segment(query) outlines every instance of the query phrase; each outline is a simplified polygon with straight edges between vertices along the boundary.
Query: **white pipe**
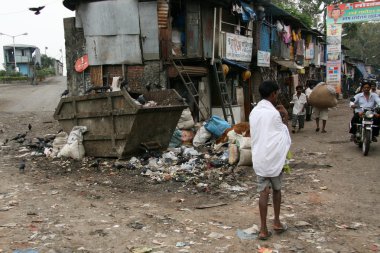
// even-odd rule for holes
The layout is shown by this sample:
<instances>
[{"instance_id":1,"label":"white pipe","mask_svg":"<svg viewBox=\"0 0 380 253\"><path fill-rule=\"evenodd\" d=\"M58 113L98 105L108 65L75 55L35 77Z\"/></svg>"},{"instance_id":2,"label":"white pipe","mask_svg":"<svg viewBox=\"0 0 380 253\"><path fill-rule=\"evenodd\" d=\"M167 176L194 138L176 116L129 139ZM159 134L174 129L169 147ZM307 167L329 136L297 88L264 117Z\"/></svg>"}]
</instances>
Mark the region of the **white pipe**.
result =
<instances>
[{"instance_id":1,"label":"white pipe","mask_svg":"<svg viewBox=\"0 0 380 253\"><path fill-rule=\"evenodd\" d=\"M213 30L212 45L212 58L210 64L212 65L214 64L215 54L215 37L216 21L216 7L214 7L214 13L213 26Z\"/></svg>"},{"instance_id":2,"label":"white pipe","mask_svg":"<svg viewBox=\"0 0 380 253\"><path fill-rule=\"evenodd\" d=\"M221 57L222 55L222 51L224 47L224 43L222 35L222 8L219 8L219 28L218 37L219 41L218 46L218 56Z\"/></svg>"}]
</instances>

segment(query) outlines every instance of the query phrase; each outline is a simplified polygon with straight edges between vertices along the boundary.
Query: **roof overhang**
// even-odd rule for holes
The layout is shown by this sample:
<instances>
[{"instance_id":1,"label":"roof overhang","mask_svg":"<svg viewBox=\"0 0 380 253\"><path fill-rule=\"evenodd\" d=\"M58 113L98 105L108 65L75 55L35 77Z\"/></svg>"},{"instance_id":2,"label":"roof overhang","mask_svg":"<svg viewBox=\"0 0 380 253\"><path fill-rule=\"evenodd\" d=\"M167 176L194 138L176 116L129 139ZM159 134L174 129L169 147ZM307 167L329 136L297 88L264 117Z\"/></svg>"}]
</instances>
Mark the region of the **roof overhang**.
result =
<instances>
[{"instance_id":1,"label":"roof overhang","mask_svg":"<svg viewBox=\"0 0 380 253\"><path fill-rule=\"evenodd\" d=\"M5 49L22 48L28 48L37 49L39 48L33 45L21 44L11 44L9 45L4 45L3 48Z\"/></svg>"},{"instance_id":2,"label":"roof overhang","mask_svg":"<svg viewBox=\"0 0 380 253\"><path fill-rule=\"evenodd\" d=\"M288 23L292 23L292 25L295 25L302 29L303 28L309 30L310 30L310 28L306 26L303 22L286 11L275 5L266 0L258 0L254 2L255 6L261 6L265 8L266 10L270 10L267 12L270 13L273 18L279 19L283 21Z\"/></svg>"},{"instance_id":3,"label":"roof overhang","mask_svg":"<svg viewBox=\"0 0 380 253\"><path fill-rule=\"evenodd\" d=\"M63 0L63 5L70 10L74 11L75 9L76 11L76 6L80 4L81 3L95 2L102 1L108 1L106 0Z\"/></svg>"},{"instance_id":4,"label":"roof overhang","mask_svg":"<svg viewBox=\"0 0 380 253\"><path fill-rule=\"evenodd\" d=\"M296 64L294 61L288 60L274 60L276 63L284 67L291 69L304 69L304 67Z\"/></svg>"},{"instance_id":5,"label":"roof overhang","mask_svg":"<svg viewBox=\"0 0 380 253\"><path fill-rule=\"evenodd\" d=\"M74 11L77 8L75 7L81 3L88 2L106 1L108 0L63 0L63 5L70 10ZM230 6L232 2L232 0L207 0L205 1L213 4L217 6L221 6L226 7Z\"/></svg>"}]
</instances>

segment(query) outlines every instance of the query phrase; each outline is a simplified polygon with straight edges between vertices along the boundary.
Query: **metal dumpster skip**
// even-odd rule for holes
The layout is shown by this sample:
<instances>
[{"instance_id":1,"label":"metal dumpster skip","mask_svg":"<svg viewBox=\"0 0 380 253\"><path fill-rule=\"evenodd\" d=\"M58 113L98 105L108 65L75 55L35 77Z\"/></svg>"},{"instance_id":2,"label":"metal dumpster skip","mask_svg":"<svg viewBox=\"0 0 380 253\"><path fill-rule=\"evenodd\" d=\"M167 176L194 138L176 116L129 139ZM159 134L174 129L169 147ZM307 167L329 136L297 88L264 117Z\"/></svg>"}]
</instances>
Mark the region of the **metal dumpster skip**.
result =
<instances>
[{"instance_id":1,"label":"metal dumpster skip","mask_svg":"<svg viewBox=\"0 0 380 253\"><path fill-rule=\"evenodd\" d=\"M151 91L143 94L146 101L155 101L158 106L145 108L135 102L128 92L123 90L114 92L100 93L81 96L74 96L61 99L55 111L54 118L59 121L60 125L65 132L69 133L75 125L86 126L88 130L84 135L84 144L86 155L97 157L115 157L122 158L139 152L143 143L149 143L163 148L167 147L183 110L187 105L178 94L175 90L167 90Z\"/></svg>"}]
</instances>

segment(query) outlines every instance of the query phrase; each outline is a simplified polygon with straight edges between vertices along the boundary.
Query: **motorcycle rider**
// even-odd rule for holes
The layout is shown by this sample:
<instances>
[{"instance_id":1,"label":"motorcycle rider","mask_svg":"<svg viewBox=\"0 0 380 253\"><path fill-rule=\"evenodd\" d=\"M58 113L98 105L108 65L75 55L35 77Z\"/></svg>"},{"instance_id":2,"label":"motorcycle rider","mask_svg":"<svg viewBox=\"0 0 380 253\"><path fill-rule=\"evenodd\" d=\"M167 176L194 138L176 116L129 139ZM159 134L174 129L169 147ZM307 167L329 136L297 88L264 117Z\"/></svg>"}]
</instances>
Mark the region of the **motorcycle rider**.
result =
<instances>
[{"instance_id":1,"label":"motorcycle rider","mask_svg":"<svg viewBox=\"0 0 380 253\"><path fill-rule=\"evenodd\" d=\"M351 103L351 108L354 108L355 112L352 118L351 123L351 127L349 132L351 133L351 141L355 140L355 136L357 128L356 124L360 122L360 117L359 113L363 113L363 108L370 108L374 109L378 104L380 107L380 97L376 94L371 92L371 84L368 80L363 80L361 86L361 93L356 94L354 97L355 101ZM378 127L374 127L372 133L373 133L372 140L373 142L377 142L377 138L376 138L379 134L379 118L373 118L373 125L375 125Z\"/></svg>"}]
</instances>

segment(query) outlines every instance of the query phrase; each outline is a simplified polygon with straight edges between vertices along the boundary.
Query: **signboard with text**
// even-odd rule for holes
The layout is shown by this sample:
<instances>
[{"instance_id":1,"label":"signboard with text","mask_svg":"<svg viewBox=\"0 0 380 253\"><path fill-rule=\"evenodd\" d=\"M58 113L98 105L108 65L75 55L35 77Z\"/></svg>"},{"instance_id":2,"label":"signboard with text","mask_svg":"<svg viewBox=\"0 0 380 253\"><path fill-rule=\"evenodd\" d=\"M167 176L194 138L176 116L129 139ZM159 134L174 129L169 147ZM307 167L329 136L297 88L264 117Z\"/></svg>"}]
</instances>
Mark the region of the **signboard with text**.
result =
<instances>
[{"instance_id":1,"label":"signboard with text","mask_svg":"<svg viewBox=\"0 0 380 253\"><path fill-rule=\"evenodd\" d=\"M327 77L326 78L326 82L331 85L340 85L341 73L341 65L340 61L327 61L326 66Z\"/></svg>"},{"instance_id":2,"label":"signboard with text","mask_svg":"<svg viewBox=\"0 0 380 253\"><path fill-rule=\"evenodd\" d=\"M251 38L243 36L230 33L226 33L226 43L225 41L226 49L226 58L230 60L234 60L246 62L251 62L252 54L252 52L253 38Z\"/></svg>"},{"instance_id":3,"label":"signboard with text","mask_svg":"<svg viewBox=\"0 0 380 253\"><path fill-rule=\"evenodd\" d=\"M340 4L335 4L327 6L327 13L326 22L327 24L334 23L340 23L338 24L347 23L357 22L372 21L380 21L380 1L372 1L370 2L359 2Z\"/></svg>"},{"instance_id":4,"label":"signboard with text","mask_svg":"<svg viewBox=\"0 0 380 253\"><path fill-rule=\"evenodd\" d=\"M257 53L257 66L264 67L270 67L270 52L264 51L260 51L260 49Z\"/></svg>"}]
</instances>

